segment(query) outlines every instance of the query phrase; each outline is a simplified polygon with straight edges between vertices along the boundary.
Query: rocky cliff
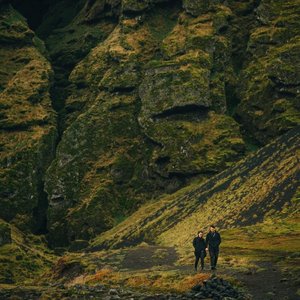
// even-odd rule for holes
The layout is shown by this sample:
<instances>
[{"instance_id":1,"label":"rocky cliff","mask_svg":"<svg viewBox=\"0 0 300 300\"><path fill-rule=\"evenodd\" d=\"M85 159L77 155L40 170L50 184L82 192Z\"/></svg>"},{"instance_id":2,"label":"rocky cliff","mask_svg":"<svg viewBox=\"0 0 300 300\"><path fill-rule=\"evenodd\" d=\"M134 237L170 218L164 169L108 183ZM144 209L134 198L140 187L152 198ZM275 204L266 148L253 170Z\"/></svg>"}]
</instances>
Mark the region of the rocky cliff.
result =
<instances>
[{"instance_id":1,"label":"rocky cliff","mask_svg":"<svg viewBox=\"0 0 300 300\"><path fill-rule=\"evenodd\" d=\"M233 1L210 0L198 1L139 0L49 1L16 1L1 1L0 25L1 161L1 188L0 217L24 230L45 234L51 247L67 246L79 240L88 240L118 224L145 203L176 191L195 182L199 184L230 167L250 152L272 141L299 124L299 27L299 0L277 1L255 0ZM253 214L258 218L267 211L253 206ZM288 195L280 200L280 206L290 199Z\"/></svg>"},{"instance_id":2,"label":"rocky cliff","mask_svg":"<svg viewBox=\"0 0 300 300\"><path fill-rule=\"evenodd\" d=\"M0 78L1 119L0 123L1 147L1 189L0 216L7 221L14 223L20 228L30 230L36 233L46 232L47 196L44 190L44 179L46 170L54 156L57 132L56 123L56 114L52 107L49 93L53 72L49 61L45 58L46 50L43 43L28 26L24 17L10 6L5 6L1 8L0 21L0 63L1 67Z\"/></svg>"}]
</instances>

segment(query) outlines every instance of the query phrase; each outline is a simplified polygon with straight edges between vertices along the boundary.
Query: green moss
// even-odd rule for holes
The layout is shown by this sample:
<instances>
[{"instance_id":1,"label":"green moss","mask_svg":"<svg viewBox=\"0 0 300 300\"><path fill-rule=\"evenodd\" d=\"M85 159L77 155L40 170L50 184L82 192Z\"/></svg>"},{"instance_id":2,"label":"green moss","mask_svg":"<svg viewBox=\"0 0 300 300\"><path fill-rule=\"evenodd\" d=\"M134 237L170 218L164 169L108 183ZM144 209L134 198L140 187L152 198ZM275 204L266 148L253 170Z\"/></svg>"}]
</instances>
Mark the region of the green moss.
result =
<instances>
[{"instance_id":1,"label":"green moss","mask_svg":"<svg viewBox=\"0 0 300 300\"><path fill-rule=\"evenodd\" d=\"M171 174L186 173L191 174L196 173L215 172L225 166L225 163L237 158L244 150L244 143L239 134L239 128L232 119L221 115L210 113L205 119L197 122L191 122L180 120L161 120L151 125L147 125L146 131L150 138L163 146L162 150L156 149L152 158L153 163L160 164L160 160L166 157L170 159L165 164L160 166L160 171L163 174Z\"/></svg>"},{"instance_id":2,"label":"green moss","mask_svg":"<svg viewBox=\"0 0 300 300\"><path fill-rule=\"evenodd\" d=\"M53 261L53 256L50 251L47 250L45 243L42 238L30 235L25 235L13 226L6 224L10 227L11 233L11 242L0 246L0 259L1 263L0 270L0 283L29 283L36 279L40 275L44 272L50 269L50 267ZM0 224L4 224L2 220Z\"/></svg>"},{"instance_id":3,"label":"green moss","mask_svg":"<svg viewBox=\"0 0 300 300\"><path fill-rule=\"evenodd\" d=\"M170 33L176 24L178 15L180 10L178 3L177 4L175 0L174 5L173 3L169 3L168 5L168 9L157 7L146 15L146 17L145 21L152 35L156 40L161 41Z\"/></svg>"},{"instance_id":4,"label":"green moss","mask_svg":"<svg viewBox=\"0 0 300 300\"><path fill-rule=\"evenodd\" d=\"M29 29L25 19L22 15L12 8L12 6L5 4L1 10L0 17L1 21L0 28L0 39L1 43L12 44L20 42L24 44L31 44L33 39L34 35L33 31Z\"/></svg>"},{"instance_id":5,"label":"green moss","mask_svg":"<svg viewBox=\"0 0 300 300\"><path fill-rule=\"evenodd\" d=\"M124 64L123 66L117 65L119 66L112 67L105 73L101 81L100 82L99 87L103 87L109 90L109 91L120 90L124 89L124 90L133 88L137 86L139 84L140 78L139 66L138 65L133 63L128 63L130 64Z\"/></svg>"},{"instance_id":6,"label":"green moss","mask_svg":"<svg viewBox=\"0 0 300 300\"><path fill-rule=\"evenodd\" d=\"M248 129L262 144L299 124L299 117L298 110L294 99L298 97L296 89L291 87L298 84L299 78L297 66L299 47L299 40L294 34L299 26L299 22L295 18L293 8L296 2L294 1L285 2L281 1L275 5L273 2L269 4L263 1L257 10L261 18L265 19L265 26L259 27L252 31L248 45L248 51L252 56L251 61L247 64L242 73L242 83L239 89L239 96L242 100L237 110L237 113L243 123L247 124ZM284 26L279 25L281 17L286 18ZM280 7L285 9L281 11Z\"/></svg>"},{"instance_id":7,"label":"green moss","mask_svg":"<svg viewBox=\"0 0 300 300\"><path fill-rule=\"evenodd\" d=\"M200 14L207 13L209 9L210 3L210 1L208 0L201 1L193 0L184 0L183 2L183 6L187 12L195 16L196 16Z\"/></svg>"},{"instance_id":8,"label":"green moss","mask_svg":"<svg viewBox=\"0 0 300 300\"><path fill-rule=\"evenodd\" d=\"M34 45L39 51L43 56L47 57L48 54L44 43L41 39L36 36L34 36L33 41L32 39Z\"/></svg>"},{"instance_id":9,"label":"green moss","mask_svg":"<svg viewBox=\"0 0 300 300\"><path fill-rule=\"evenodd\" d=\"M44 39L46 37L50 34L53 29L62 28L66 26L73 20L83 7L86 2L82 0L75 3L71 1L64 1L56 3L50 7L50 9L44 17L43 21L36 31L37 35ZM64 19L60 16L63 11Z\"/></svg>"},{"instance_id":10,"label":"green moss","mask_svg":"<svg viewBox=\"0 0 300 300\"><path fill-rule=\"evenodd\" d=\"M127 219L109 231L99 236L93 241L92 245L116 247L123 245L133 245L142 240L149 242L155 241L164 245L173 246L184 256L190 253L190 246L186 244L187 238L191 240L196 229L206 229L207 224L214 223L227 230L255 223L258 229L262 221L269 222L268 230L272 229L271 224L275 224L279 220L289 216L297 218L299 203L294 204L293 195L297 186L295 177L297 170L297 158L293 155L299 139L296 129L276 141L239 162L234 164L228 169L205 182L197 182L171 195L165 196L154 202L145 205ZM293 241L293 234L288 226L285 230L290 231L289 243ZM276 240L268 240L275 248ZM232 139L224 141L232 143ZM289 147L285 142L289 140ZM275 191L281 190L280 194ZM274 182L274 175L277 179ZM209 160L213 161L213 156ZM284 191L280 188L284 186ZM270 211L270 207L275 208ZM294 211L294 216L290 213ZM267 221L271 217L272 221Z\"/></svg>"},{"instance_id":11,"label":"green moss","mask_svg":"<svg viewBox=\"0 0 300 300\"><path fill-rule=\"evenodd\" d=\"M42 54L41 44L28 27L23 17L10 6L5 6L0 14L1 26L0 31L3 36L0 60L2 113L0 125L1 129L2 152L0 156L1 170L0 188L1 192L0 217L8 221L13 221L17 226L35 231L37 226L33 211L39 207L42 194L43 175L52 158L56 136L56 117L51 105L49 91L52 74L51 66ZM17 50L12 52L12 47Z\"/></svg>"},{"instance_id":12,"label":"green moss","mask_svg":"<svg viewBox=\"0 0 300 300\"><path fill-rule=\"evenodd\" d=\"M46 189L50 197L50 204L54 203L49 212L49 226L51 243L67 242L72 239L87 239L113 226L114 222L114 216L120 213L126 213L135 206L139 199L149 196L145 190L146 183L136 169L143 169L151 148L142 140L137 121L131 117L136 113L136 96L117 96L103 92L99 97L99 101L94 104L83 114L72 123L65 133L64 138L58 147L57 156L48 171L46 181ZM139 190L130 188L132 179ZM69 160L64 160L67 153ZM57 232L60 227L65 230ZM124 203L124 199L130 199Z\"/></svg>"},{"instance_id":13,"label":"green moss","mask_svg":"<svg viewBox=\"0 0 300 300\"><path fill-rule=\"evenodd\" d=\"M167 65L162 64L161 66L147 71L146 75L139 89L139 93L142 101L142 117L154 116L158 114L176 107L182 107L186 105L197 105L205 107L209 107L211 104L208 96L209 74L208 70L200 68L196 65L189 64L185 65L175 65L171 66L168 62Z\"/></svg>"},{"instance_id":14,"label":"green moss","mask_svg":"<svg viewBox=\"0 0 300 300\"><path fill-rule=\"evenodd\" d=\"M122 10L125 12L131 11L135 12L139 12L145 10L149 5L148 1L144 1L130 0L123 0L122 3Z\"/></svg>"},{"instance_id":15,"label":"green moss","mask_svg":"<svg viewBox=\"0 0 300 300\"><path fill-rule=\"evenodd\" d=\"M12 243L11 242L11 230L9 224L5 222L1 219L0 220L0 247L6 244Z\"/></svg>"}]
</instances>

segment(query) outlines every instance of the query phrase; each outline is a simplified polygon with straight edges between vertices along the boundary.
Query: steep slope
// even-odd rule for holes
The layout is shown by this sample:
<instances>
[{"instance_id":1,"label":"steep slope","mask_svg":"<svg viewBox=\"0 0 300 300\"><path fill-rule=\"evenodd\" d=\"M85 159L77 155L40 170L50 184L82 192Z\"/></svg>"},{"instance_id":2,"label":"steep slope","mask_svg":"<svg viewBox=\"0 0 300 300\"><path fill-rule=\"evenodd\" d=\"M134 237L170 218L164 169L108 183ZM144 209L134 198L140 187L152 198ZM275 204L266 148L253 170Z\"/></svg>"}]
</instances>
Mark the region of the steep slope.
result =
<instances>
[{"instance_id":1,"label":"steep slope","mask_svg":"<svg viewBox=\"0 0 300 300\"><path fill-rule=\"evenodd\" d=\"M49 270L56 258L49 250L47 247L46 241L44 237L22 232L14 226L0 219L0 258L1 262L0 271L0 284L28 284L34 281L34 280L45 272Z\"/></svg>"},{"instance_id":2,"label":"steep slope","mask_svg":"<svg viewBox=\"0 0 300 300\"><path fill-rule=\"evenodd\" d=\"M56 118L55 113L51 106L51 102L49 94L50 85L53 74L50 63L45 57L45 48L43 43L28 27L25 19L9 5L2 5L0 13L0 86L1 112L0 129L1 149L0 160L1 164L0 197L0 217L19 226L19 228L29 229L35 232L45 233L47 229L46 219L47 203L47 197L43 189L44 175L45 171L53 157L56 138Z\"/></svg>"},{"instance_id":3,"label":"steep slope","mask_svg":"<svg viewBox=\"0 0 300 300\"><path fill-rule=\"evenodd\" d=\"M137 244L143 241L150 242L156 241L169 246L183 247L187 240L189 242L197 229L204 229L212 223L221 228L231 228L253 224L260 222L266 217L288 208L299 184L300 171L299 166L299 151L300 131L298 126L274 141L257 152L252 154L232 167L214 177L202 184L191 186L151 204L145 205L130 217L111 230L105 233L94 240L92 249L128 246Z\"/></svg>"}]
</instances>

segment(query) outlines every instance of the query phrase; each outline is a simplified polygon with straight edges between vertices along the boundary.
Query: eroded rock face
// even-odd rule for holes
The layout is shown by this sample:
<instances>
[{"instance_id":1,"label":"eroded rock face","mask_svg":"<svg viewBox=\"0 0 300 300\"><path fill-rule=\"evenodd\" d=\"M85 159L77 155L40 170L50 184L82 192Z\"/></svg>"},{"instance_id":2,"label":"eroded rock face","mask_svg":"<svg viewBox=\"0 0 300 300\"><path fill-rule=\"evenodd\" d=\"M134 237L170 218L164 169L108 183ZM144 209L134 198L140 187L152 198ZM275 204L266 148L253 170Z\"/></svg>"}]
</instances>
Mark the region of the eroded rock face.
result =
<instances>
[{"instance_id":1,"label":"eroded rock face","mask_svg":"<svg viewBox=\"0 0 300 300\"><path fill-rule=\"evenodd\" d=\"M209 10L212 4L218 3L223 1L204 0L203 1L191 0L183 0L183 6L185 10L189 13L194 16L198 16L198 15L207 13Z\"/></svg>"},{"instance_id":2,"label":"eroded rock face","mask_svg":"<svg viewBox=\"0 0 300 300\"><path fill-rule=\"evenodd\" d=\"M7 223L0 219L0 247L6 244L12 243L11 242L11 229L8 223Z\"/></svg>"},{"instance_id":3,"label":"eroded rock face","mask_svg":"<svg viewBox=\"0 0 300 300\"><path fill-rule=\"evenodd\" d=\"M251 32L248 44L247 53L248 57L246 65L242 72L241 83L239 90L241 102L238 108L237 113L241 121L254 136L258 140L262 143L269 141L276 136L299 124L300 120L300 76L299 59L300 41L299 36L300 22L298 17L299 11L299 2L297 6L297 1L262 1L256 11L256 15L259 25Z\"/></svg>"},{"instance_id":4,"label":"eroded rock face","mask_svg":"<svg viewBox=\"0 0 300 300\"><path fill-rule=\"evenodd\" d=\"M1 110L0 132L1 138L1 186L0 217L7 221L15 222L18 226L35 231L45 230L45 223L46 204L43 193L43 175L53 156L54 147L56 136L56 126L55 113L52 108L49 93L51 78L53 74L50 64L44 56L44 48L43 44L28 27L24 18L9 5L1 6L0 23L0 41L1 45L0 56L0 88Z\"/></svg>"},{"instance_id":5,"label":"eroded rock face","mask_svg":"<svg viewBox=\"0 0 300 300\"><path fill-rule=\"evenodd\" d=\"M76 238L87 239L95 234L107 229L114 225L115 221L113 217L120 213L120 203L124 209L133 205L132 201L142 201L151 183L146 175L148 167L146 158L149 153L148 145L142 138L137 122L132 116L136 109L136 96L114 96L103 93L97 96L97 100L85 113L80 115L65 132L62 140L58 147L56 158L47 172L46 189L49 195L50 204L48 217L51 241L57 242L58 238L62 238L61 243L65 243L66 235L70 239Z\"/></svg>"},{"instance_id":6,"label":"eroded rock face","mask_svg":"<svg viewBox=\"0 0 300 300\"><path fill-rule=\"evenodd\" d=\"M152 197L157 197L162 193L174 191L185 184L186 178L218 172L244 153L244 142L239 131L239 126L231 117L224 114L226 110L224 72L231 72L228 55L230 40L224 36L214 37L217 22L212 14L195 18L183 12L178 2L168 6L157 6L156 10L150 10L154 2L147 8L125 9L136 12L132 16L125 12L118 24L105 40L97 45L71 72L69 79L73 86L71 94L66 100L66 108L79 102L85 107L79 111L71 111L66 116L69 124L58 147L57 156L47 173L46 190L49 195L49 236L51 243L66 244L74 239L88 239L116 224L118 216L122 216ZM224 6L217 8L225 22L231 11ZM140 16L136 16L137 11L143 11ZM123 10L128 3L122 2Z\"/></svg>"},{"instance_id":7,"label":"eroded rock face","mask_svg":"<svg viewBox=\"0 0 300 300\"><path fill-rule=\"evenodd\" d=\"M216 18L213 14L202 15L195 19L184 13L179 16L179 22L174 26L172 31L162 40L161 47L163 54L163 59L150 61L145 69L143 80L139 87L139 95L142 103L139 122L145 134L158 145L153 152L151 162L162 176L167 177L174 174L184 175L211 172L216 172L226 165L229 161L243 152L244 148L244 143L240 135L238 124L229 116L223 115L226 111L225 88L226 80L223 74L231 72L229 58L229 50L230 40L225 36L215 35L218 28ZM231 11L223 6L214 8L223 16L225 23Z\"/></svg>"},{"instance_id":8,"label":"eroded rock face","mask_svg":"<svg viewBox=\"0 0 300 300\"><path fill-rule=\"evenodd\" d=\"M52 5L35 31L45 42L47 54L43 43L28 27L22 17L9 8L4 12L0 39L4 45L2 57L9 67L0 77L3 102L3 118L0 122L4 138L3 165L6 172L12 172L5 179L3 217L7 220L15 219L18 224L33 224L44 219L48 201L47 219L48 236L51 246L63 246L90 238L114 226L146 201L177 190L196 179L204 179L227 168L244 155L247 147L244 137L250 135L263 144L299 123L298 74L297 64L298 56L297 20L295 11L296 1L274 2L252 0L242 1L211 1L123 0L66 1ZM57 130L59 136L55 159L52 154ZM51 107L51 101L58 115L57 129L54 121L55 115ZM53 77L50 99L48 90ZM12 44L16 51L11 53ZM51 67L45 56L51 60Z\"/></svg>"}]
</instances>

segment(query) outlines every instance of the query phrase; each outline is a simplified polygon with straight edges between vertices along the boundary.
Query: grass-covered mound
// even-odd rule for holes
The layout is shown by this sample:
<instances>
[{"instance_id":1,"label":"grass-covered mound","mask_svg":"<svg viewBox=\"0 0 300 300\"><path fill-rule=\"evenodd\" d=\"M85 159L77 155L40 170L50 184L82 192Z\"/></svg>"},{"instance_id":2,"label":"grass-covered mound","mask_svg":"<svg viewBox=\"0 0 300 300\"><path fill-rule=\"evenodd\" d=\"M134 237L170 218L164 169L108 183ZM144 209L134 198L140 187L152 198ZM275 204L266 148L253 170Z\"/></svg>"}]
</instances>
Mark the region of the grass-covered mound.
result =
<instances>
[{"instance_id":1,"label":"grass-covered mound","mask_svg":"<svg viewBox=\"0 0 300 300\"><path fill-rule=\"evenodd\" d=\"M0 219L0 284L21 284L34 285L38 280L51 266L55 260L55 256L47 247L45 239L31 234L25 234L15 227Z\"/></svg>"}]
</instances>

